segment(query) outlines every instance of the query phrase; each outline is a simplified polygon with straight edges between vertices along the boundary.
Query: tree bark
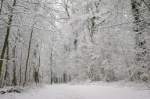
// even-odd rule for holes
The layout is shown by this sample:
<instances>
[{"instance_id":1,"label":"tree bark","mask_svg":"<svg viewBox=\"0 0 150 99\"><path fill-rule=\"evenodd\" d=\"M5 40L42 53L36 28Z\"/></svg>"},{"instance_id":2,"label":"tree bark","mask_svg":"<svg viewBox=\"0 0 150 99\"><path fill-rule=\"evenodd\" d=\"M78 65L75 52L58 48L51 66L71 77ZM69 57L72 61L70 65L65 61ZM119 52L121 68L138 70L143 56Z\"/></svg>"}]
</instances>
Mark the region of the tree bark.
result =
<instances>
[{"instance_id":1,"label":"tree bark","mask_svg":"<svg viewBox=\"0 0 150 99\"><path fill-rule=\"evenodd\" d=\"M9 42L7 45L7 53L6 60L7 58L6 64L6 68L4 76L5 85L9 85L8 82L9 84L8 80L11 79L9 77L8 66L9 62L8 64L9 56Z\"/></svg>"},{"instance_id":2,"label":"tree bark","mask_svg":"<svg viewBox=\"0 0 150 99\"><path fill-rule=\"evenodd\" d=\"M34 30L34 28L33 26L31 32L30 37L29 44L27 57L26 62L25 75L23 87L24 86L26 85L27 77L28 65L30 54L31 47L33 34Z\"/></svg>"},{"instance_id":3,"label":"tree bark","mask_svg":"<svg viewBox=\"0 0 150 99\"><path fill-rule=\"evenodd\" d=\"M16 45L15 45L14 45L12 53L13 53L13 59L14 57L13 64L13 74L12 85L15 86L17 85L17 81L16 72ZM15 43L16 44L16 40Z\"/></svg>"},{"instance_id":4,"label":"tree bark","mask_svg":"<svg viewBox=\"0 0 150 99\"><path fill-rule=\"evenodd\" d=\"M5 0L1 0L0 10L0 14L1 16L3 5L3 1Z\"/></svg>"},{"instance_id":5,"label":"tree bark","mask_svg":"<svg viewBox=\"0 0 150 99\"><path fill-rule=\"evenodd\" d=\"M21 51L21 55L20 59L21 57L20 62L21 60L20 65L19 74L20 78L19 85L21 85L22 79L22 48Z\"/></svg>"},{"instance_id":6,"label":"tree bark","mask_svg":"<svg viewBox=\"0 0 150 99\"><path fill-rule=\"evenodd\" d=\"M147 56L147 49L145 37L145 33L146 23L141 12L140 11L140 10L142 6L141 0L137 1L138 0L131 0L132 13L134 18L134 32L136 33L135 36L135 45L136 43L135 48L136 52L135 59L135 64L139 67L145 69L147 68L146 62L147 58L146 60ZM142 78L139 77L141 76L143 71L139 71L141 70L137 71L136 77L134 79L138 80Z\"/></svg>"},{"instance_id":7,"label":"tree bark","mask_svg":"<svg viewBox=\"0 0 150 99\"><path fill-rule=\"evenodd\" d=\"M16 0L14 0L13 3L12 7L13 7L11 10L11 15L9 16L8 23L7 30L4 42L1 54L0 58L3 59L4 59L7 46L8 38L9 40L10 30L11 26L13 17L13 11L16 4ZM3 63L3 60L0 60L0 75L1 77Z\"/></svg>"}]
</instances>

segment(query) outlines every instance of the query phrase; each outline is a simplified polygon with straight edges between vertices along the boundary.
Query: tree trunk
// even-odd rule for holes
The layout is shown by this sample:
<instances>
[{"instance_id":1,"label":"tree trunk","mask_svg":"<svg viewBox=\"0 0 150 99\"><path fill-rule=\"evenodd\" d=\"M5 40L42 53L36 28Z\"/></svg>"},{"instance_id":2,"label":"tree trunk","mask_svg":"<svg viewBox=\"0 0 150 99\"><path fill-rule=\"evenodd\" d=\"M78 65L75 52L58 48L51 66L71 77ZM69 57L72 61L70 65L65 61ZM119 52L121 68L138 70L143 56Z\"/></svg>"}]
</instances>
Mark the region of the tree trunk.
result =
<instances>
[{"instance_id":1,"label":"tree trunk","mask_svg":"<svg viewBox=\"0 0 150 99\"><path fill-rule=\"evenodd\" d=\"M135 60L135 64L141 68L146 69L147 65L146 67L146 62L147 50L145 36L145 31L146 25L144 24L146 24L141 12L140 13L140 9L142 6L141 0L139 1L135 0L131 0L132 13L134 18L134 32L136 33L135 36L135 42L136 46L135 47L136 53ZM143 71L138 70L136 76L136 78L133 78L137 80L141 79L140 77Z\"/></svg>"},{"instance_id":2,"label":"tree trunk","mask_svg":"<svg viewBox=\"0 0 150 99\"><path fill-rule=\"evenodd\" d=\"M0 10L0 14L1 16L3 5L3 1L5 0L1 0Z\"/></svg>"},{"instance_id":3,"label":"tree trunk","mask_svg":"<svg viewBox=\"0 0 150 99\"><path fill-rule=\"evenodd\" d=\"M13 59L14 57L13 64L13 74L12 85L15 86L17 85L17 81L16 72L16 45L15 45L14 45L12 53L13 53ZM16 42L14 43L16 44Z\"/></svg>"},{"instance_id":4,"label":"tree trunk","mask_svg":"<svg viewBox=\"0 0 150 99\"><path fill-rule=\"evenodd\" d=\"M28 64L30 55L31 46L32 42L32 38L34 30L34 28L33 26L31 32L30 37L29 44L27 57L26 62L25 75L24 82L23 86L25 86L27 79Z\"/></svg>"},{"instance_id":5,"label":"tree trunk","mask_svg":"<svg viewBox=\"0 0 150 99\"><path fill-rule=\"evenodd\" d=\"M6 60L7 58L6 64L6 68L4 76L5 85L9 85L9 82L10 78L9 77L8 66L9 62L8 64L9 56L9 44L7 44L7 53Z\"/></svg>"},{"instance_id":6,"label":"tree trunk","mask_svg":"<svg viewBox=\"0 0 150 99\"><path fill-rule=\"evenodd\" d=\"M1 54L0 58L3 59L4 59L5 54L6 50L9 37L10 33L11 23L12 25L13 13L13 8L11 10L11 14L8 19L8 23L7 30L4 42ZM1 77L3 63L3 60L0 60L0 75ZM16 4L16 0L14 0L13 3L12 7L16 7L15 6Z\"/></svg>"},{"instance_id":7,"label":"tree trunk","mask_svg":"<svg viewBox=\"0 0 150 99\"><path fill-rule=\"evenodd\" d=\"M20 78L19 85L21 85L22 79L22 49L21 51L21 58L20 62L21 60L20 64L19 75Z\"/></svg>"},{"instance_id":8,"label":"tree trunk","mask_svg":"<svg viewBox=\"0 0 150 99\"><path fill-rule=\"evenodd\" d=\"M54 80L53 79L54 76L53 75L53 48L52 48L50 56L50 82L52 85Z\"/></svg>"}]
</instances>

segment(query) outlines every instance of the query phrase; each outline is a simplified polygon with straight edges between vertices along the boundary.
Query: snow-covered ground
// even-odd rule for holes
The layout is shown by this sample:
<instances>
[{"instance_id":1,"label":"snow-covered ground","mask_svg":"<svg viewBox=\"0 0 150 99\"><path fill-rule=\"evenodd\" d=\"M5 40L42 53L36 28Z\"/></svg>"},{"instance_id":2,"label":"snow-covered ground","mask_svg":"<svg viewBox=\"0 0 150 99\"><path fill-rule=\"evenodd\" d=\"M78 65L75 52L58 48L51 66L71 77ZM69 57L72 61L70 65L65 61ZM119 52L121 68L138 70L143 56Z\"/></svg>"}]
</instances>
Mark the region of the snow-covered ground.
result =
<instances>
[{"instance_id":1,"label":"snow-covered ground","mask_svg":"<svg viewBox=\"0 0 150 99\"><path fill-rule=\"evenodd\" d=\"M41 88L31 89L20 94L14 93L2 95L0 95L0 99L150 99L150 90L146 89L142 89L126 87L113 86L109 85L101 84L103 85L94 84L76 85L67 84L65 85L47 85Z\"/></svg>"}]
</instances>

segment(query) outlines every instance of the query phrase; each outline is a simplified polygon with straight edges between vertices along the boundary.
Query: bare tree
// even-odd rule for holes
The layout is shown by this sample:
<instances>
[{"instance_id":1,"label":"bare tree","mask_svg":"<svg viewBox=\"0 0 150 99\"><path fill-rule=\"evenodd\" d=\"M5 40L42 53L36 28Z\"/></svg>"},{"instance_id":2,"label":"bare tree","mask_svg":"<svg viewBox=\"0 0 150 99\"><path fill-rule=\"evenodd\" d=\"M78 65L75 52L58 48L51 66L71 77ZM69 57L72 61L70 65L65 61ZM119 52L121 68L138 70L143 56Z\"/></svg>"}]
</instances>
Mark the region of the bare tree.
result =
<instances>
[{"instance_id":1,"label":"bare tree","mask_svg":"<svg viewBox=\"0 0 150 99\"><path fill-rule=\"evenodd\" d=\"M26 66L25 68L25 72L24 77L25 75L24 82L23 86L25 86L27 81L27 77L28 67L29 60L31 47L33 34L34 30L34 25L33 25L30 35L29 43L27 56L26 63L25 67Z\"/></svg>"},{"instance_id":2,"label":"bare tree","mask_svg":"<svg viewBox=\"0 0 150 99\"><path fill-rule=\"evenodd\" d=\"M5 54L8 42L8 41L10 34L10 30L13 19L13 14L14 8L16 5L17 1L15 0L13 2L13 4L10 12L10 16L8 16L8 22L6 34L3 46L0 58L3 59L4 59ZM3 63L3 60L0 60L0 75L1 77Z\"/></svg>"},{"instance_id":3,"label":"bare tree","mask_svg":"<svg viewBox=\"0 0 150 99\"><path fill-rule=\"evenodd\" d=\"M142 13L141 14L142 3L143 5L142 1L144 0L131 0L132 13L134 18L134 32L136 33L135 36L135 45L136 43L135 50L136 50L135 63L138 67L136 68L140 67L141 69L142 70L137 70L137 72L135 72L134 77L131 79L142 80L146 79L149 80L146 78L142 79L141 76L142 75L148 70L147 65L148 65L147 62L147 53L148 55L147 42L145 36L146 31L145 30L147 27L147 25L144 17Z\"/></svg>"}]
</instances>

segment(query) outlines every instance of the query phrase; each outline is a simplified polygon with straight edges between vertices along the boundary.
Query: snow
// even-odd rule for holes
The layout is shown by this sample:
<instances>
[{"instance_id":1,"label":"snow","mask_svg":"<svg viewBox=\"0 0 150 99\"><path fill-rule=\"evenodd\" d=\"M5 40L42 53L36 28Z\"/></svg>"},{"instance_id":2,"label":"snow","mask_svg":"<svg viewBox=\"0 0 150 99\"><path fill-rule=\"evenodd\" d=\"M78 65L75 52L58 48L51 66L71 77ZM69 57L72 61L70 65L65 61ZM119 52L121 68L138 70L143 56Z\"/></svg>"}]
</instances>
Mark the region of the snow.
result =
<instances>
[{"instance_id":1,"label":"snow","mask_svg":"<svg viewBox=\"0 0 150 99\"><path fill-rule=\"evenodd\" d=\"M150 99L150 90L138 89L137 88L125 87L109 85L101 84L103 85L94 84L76 85L67 84L65 85L47 85L41 88L38 88L26 91L20 94L11 93L11 94L0 95L0 99Z\"/></svg>"}]
</instances>

